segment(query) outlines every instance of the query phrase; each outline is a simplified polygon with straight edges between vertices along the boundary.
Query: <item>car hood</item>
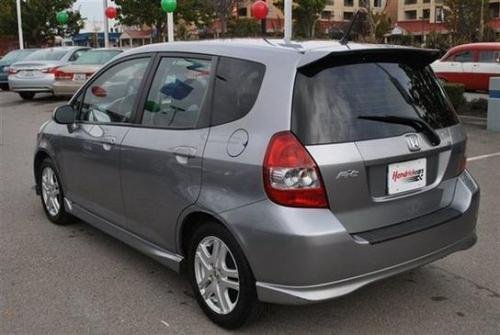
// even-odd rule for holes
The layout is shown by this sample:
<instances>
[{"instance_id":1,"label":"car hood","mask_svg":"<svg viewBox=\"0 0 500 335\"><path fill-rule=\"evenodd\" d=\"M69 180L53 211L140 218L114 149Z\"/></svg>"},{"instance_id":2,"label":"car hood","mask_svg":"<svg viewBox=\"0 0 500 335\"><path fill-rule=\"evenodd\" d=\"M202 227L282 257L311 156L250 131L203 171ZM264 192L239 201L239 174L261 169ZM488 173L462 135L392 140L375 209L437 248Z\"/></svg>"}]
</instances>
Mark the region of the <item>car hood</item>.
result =
<instances>
[{"instance_id":1,"label":"car hood","mask_svg":"<svg viewBox=\"0 0 500 335\"><path fill-rule=\"evenodd\" d=\"M74 64L72 65L67 65L60 68L59 70L70 73L84 73L89 74L94 73L102 67L104 65L80 65Z\"/></svg>"},{"instance_id":2,"label":"car hood","mask_svg":"<svg viewBox=\"0 0 500 335\"><path fill-rule=\"evenodd\" d=\"M65 63L58 61L20 61L22 62L17 62L11 65L11 67L18 70L21 69L44 69L42 68L61 66L65 64Z\"/></svg>"}]
</instances>

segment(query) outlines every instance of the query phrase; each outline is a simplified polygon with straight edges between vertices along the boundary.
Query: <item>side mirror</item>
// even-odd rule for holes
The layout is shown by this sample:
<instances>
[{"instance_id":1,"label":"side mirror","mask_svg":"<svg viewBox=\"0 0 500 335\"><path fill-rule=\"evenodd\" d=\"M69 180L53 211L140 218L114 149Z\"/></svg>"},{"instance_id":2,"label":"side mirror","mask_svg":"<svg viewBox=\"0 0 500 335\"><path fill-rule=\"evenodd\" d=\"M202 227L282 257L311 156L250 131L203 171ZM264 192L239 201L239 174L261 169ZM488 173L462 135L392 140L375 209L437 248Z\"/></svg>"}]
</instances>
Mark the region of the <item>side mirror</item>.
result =
<instances>
[{"instance_id":1,"label":"side mirror","mask_svg":"<svg viewBox=\"0 0 500 335\"><path fill-rule=\"evenodd\" d=\"M67 125L75 123L76 117L76 112L72 106L70 105L64 105L55 109L53 116L54 121L59 124L65 124Z\"/></svg>"}]
</instances>

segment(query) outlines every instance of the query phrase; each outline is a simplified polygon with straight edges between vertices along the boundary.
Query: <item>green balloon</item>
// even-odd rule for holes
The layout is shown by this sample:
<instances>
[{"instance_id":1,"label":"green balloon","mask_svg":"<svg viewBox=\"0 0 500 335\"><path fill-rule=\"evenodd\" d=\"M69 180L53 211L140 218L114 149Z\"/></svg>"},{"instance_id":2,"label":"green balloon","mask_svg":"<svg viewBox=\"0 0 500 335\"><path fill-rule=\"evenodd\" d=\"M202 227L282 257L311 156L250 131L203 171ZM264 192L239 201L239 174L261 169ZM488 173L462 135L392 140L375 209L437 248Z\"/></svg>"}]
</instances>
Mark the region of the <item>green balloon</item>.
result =
<instances>
[{"instance_id":1,"label":"green balloon","mask_svg":"<svg viewBox=\"0 0 500 335\"><path fill-rule=\"evenodd\" d=\"M61 11L57 13L56 18L59 24L66 24L68 22L69 18L69 14L65 11Z\"/></svg>"},{"instance_id":2,"label":"green balloon","mask_svg":"<svg viewBox=\"0 0 500 335\"><path fill-rule=\"evenodd\" d=\"M161 2L161 6L164 11L168 13L172 13L176 11L177 7L177 0L162 0Z\"/></svg>"}]
</instances>

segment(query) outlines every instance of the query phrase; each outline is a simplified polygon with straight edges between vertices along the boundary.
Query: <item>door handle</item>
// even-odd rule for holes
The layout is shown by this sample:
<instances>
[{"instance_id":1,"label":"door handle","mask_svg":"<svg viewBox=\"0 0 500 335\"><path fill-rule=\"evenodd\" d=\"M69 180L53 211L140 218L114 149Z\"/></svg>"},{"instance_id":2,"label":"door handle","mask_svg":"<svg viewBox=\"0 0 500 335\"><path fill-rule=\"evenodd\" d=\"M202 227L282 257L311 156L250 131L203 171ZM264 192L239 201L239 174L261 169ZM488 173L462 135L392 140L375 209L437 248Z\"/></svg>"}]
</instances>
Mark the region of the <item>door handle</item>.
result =
<instances>
[{"instance_id":1,"label":"door handle","mask_svg":"<svg viewBox=\"0 0 500 335\"><path fill-rule=\"evenodd\" d=\"M109 151L111 150L112 146L114 146L116 143L116 137L113 137L109 136L107 137L103 137L100 141L100 142L102 145L104 150Z\"/></svg>"},{"instance_id":2,"label":"door handle","mask_svg":"<svg viewBox=\"0 0 500 335\"><path fill-rule=\"evenodd\" d=\"M175 156L178 163L183 165L187 164L189 159L196 157L195 154L196 156L197 149L193 147L184 146L175 147L173 152Z\"/></svg>"}]
</instances>

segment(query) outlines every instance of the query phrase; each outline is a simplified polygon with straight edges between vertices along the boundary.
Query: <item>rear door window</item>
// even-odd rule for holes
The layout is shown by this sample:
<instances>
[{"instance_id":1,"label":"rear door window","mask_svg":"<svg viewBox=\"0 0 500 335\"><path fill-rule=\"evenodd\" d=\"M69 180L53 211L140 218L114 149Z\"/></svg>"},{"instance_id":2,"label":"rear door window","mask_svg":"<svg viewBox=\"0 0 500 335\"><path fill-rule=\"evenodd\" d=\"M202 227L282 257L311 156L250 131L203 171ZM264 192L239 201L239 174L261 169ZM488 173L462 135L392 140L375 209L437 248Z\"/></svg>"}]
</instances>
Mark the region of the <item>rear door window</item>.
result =
<instances>
[{"instance_id":1,"label":"rear door window","mask_svg":"<svg viewBox=\"0 0 500 335\"><path fill-rule=\"evenodd\" d=\"M210 82L210 76L212 69L212 64L211 60L191 58L182 58L166 57L161 60L149 93L143 113L142 124L148 126L175 129L189 129L196 128L201 117L207 94Z\"/></svg>"},{"instance_id":2,"label":"rear door window","mask_svg":"<svg viewBox=\"0 0 500 335\"><path fill-rule=\"evenodd\" d=\"M480 51L479 56L479 62L484 63L496 63L500 62L500 51L494 50L483 50L485 51Z\"/></svg>"},{"instance_id":3,"label":"rear door window","mask_svg":"<svg viewBox=\"0 0 500 335\"><path fill-rule=\"evenodd\" d=\"M348 142L398 136L408 132L415 132L414 128L404 125L378 122L359 118L374 116L395 116L408 118L418 118L426 122L435 129L447 127L458 123L456 115L431 70L427 67L416 68L409 65L397 63L373 63L348 64L339 66L326 67L314 74L301 73L300 68L296 80L293 104L292 129L305 145Z\"/></svg>"},{"instance_id":4,"label":"rear door window","mask_svg":"<svg viewBox=\"0 0 500 335\"><path fill-rule=\"evenodd\" d=\"M467 51L456 54L453 58L455 62L473 62L474 60L474 55L472 51Z\"/></svg>"},{"instance_id":5,"label":"rear door window","mask_svg":"<svg viewBox=\"0 0 500 335\"><path fill-rule=\"evenodd\" d=\"M215 82L215 86L212 121L211 125L218 125L234 121L243 117L250 112L254 105L259 94L265 72L265 65L255 62L231 58L223 57L219 61Z\"/></svg>"}]
</instances>

